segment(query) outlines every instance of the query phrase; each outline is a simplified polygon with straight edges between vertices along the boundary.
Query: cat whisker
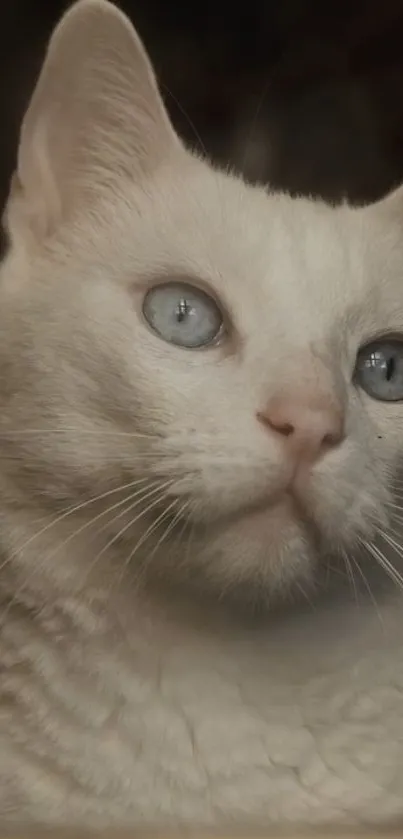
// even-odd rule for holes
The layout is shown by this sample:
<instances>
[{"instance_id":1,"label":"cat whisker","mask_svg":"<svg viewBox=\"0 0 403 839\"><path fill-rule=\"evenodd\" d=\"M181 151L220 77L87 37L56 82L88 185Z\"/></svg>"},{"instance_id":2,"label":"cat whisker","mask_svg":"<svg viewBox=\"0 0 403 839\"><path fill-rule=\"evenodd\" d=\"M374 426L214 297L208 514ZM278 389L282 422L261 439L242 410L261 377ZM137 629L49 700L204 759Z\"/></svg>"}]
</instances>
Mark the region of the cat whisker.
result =
<instances>
[{"instance_id":1,"label":"cat whisker","mask_svg":"<svg viewBox=\"0 0 403 839\"><path fill-rule=\"evenodd\" d=\"M164 491L148 505L140 514L130 521L129 525L117 534L102 550L94 559L91 563L90 568L86 569L85 580L87 579L91 571L95 566L99 558L116 539L118 539L122 532L159 504L166 496ZM9 611L18 600L23 592L28 588L30 582L34 577L36 573L41 573L43 561L39 567L35 566L31 574L24 581L22 585L18 588L13 597L9 602L5 611L1 616L2 620L4 621ZM49 558L59 551L58 550L65 546L66 542L78 534L76 530L51 554L45 555L45 561L48 562ZM144 500L145 496L141 499L136 501L134 506L136 506ZM93 519L85 524L92 525L94 520ZM159 487L155 488L154 492L158 491L164 484ZM150 497L150 492L146 497ZM171 483L168 480L167 484ZM130 510L129 508L126 512Z\"/></svg>"},{"instance_id":2,"label":"cat whisker","mask_svg":"<svg viewBox=\"0 0 403 839\"><path fill-rule=\"evenodd\" d=\"M388 526L388 533L391 534L401 540L403 533L403 517L399 517L395 515L392 515L389 521ZM396 527L392 526L396 524Z\"/></svg>"},{"instance_id":3,"label":"cat whisker","mask_svg":"<svg viewBox=\"0 0 403 839\"><path fill-rule=\"evenodd\" d=\"M169 547L169 557L175 552L175 558L176 564L178 559L178 550L182 547L186 532L188 528L190 529L195 527L195 524L191 520L189 516L189 510L195 507L194 502L189 502L177 512L178 520L183 518L183 525L173 540L171 540Z\"/></svg>"},{"instance_id":4,"label":"cat whisker","mask_svg":"<svg viewBox=\"0 0 403 839\"><path fill-rule=\"evenodd\" d=\"M393 548L395 552L399 557L403 558L403 549L402 545L397 542L390 534L380 529L379 534L386 542L389 546ZM398 533L394 535L399 535ZM403 576L402 579L403 581Z\"/></svg>"},{"instance_id":5,"label":"cat whisker","mask_svg":"<svg viewBox=\"0 0 403 839\"><path fill-rule=\"evenodd\" d=\"M158 550L165 541L184 515L185 511L189 508L190 502L188 501L183 503L168 523L165 529L150 553L148 555L145 563L143 567L143 572L142 576L144 576L146 572ZM161 524L164 519L172 513L171 507L174 505L169 505L160 521L156 523L156 527L148 534L148 538L150 538L152 534ZM186 517L185 519L185 525L186 523ZM129 561L130 563L132 556Z\"/></svg>"},{"instance_id":6,"label":"cat whisker","mask_svg":"<svg viewBox=\"0 0 403 839\"><path fill-rule=\"evenodd\" d=\"M403 507L401 504L397 503L389 502L385 502L385 506L388 511L392 511L394 515L396 515L403 514Z\"/></svg>"},{"instance_id":7,"label":"cat whisker","mask_svg":"<svg viewBox=\"0 0 403 839\"><path fill-rule=\"evenodd\" d=\"M45 560L48 561L53 558L72 541L92 526L98 521L103 518L113 509L125 502L118 502L118 504L111 506L113 507L102 511L94 517L85 522L77 529L67 536L67 538L57 545L56 549L45 556ZM149 485L138 490L131 497L136 499L129 510L136 507L153 495L171 484L172 481L167 481L161 485L161 481L155 481L150 489ZM128 510L125 510L116 517L128 512ZM129 501L127 497L124 501ZM106 547L103 552L107 549Z\"/></svg>"},{"instance_id":8,"label":"cat whisker","mask_svg":"<svg viewBox=\"0 0 403 839\"><path fill-rule=\"evenodd\" d=\"M385 571L390 578L397 586L401 590L403 590L403 577L397 570L393 564L377 546L362 539L361 542L366 549L371 555Z\"/></svg>"},{"instance_id":9,"label":"cat whisker","mask_svg":"<svg viewBox=\"0 0 403 839\"><path fill-rule=\"evenodd\" d=\"M388 498L385 502L387 506L393 507L402 508L403 504L403 487L398 493L394 490L390 498Z\"/></svg>"},{"instance_id":10,"label":"cat whisker","mask_svg":"<svg viewBox=\"0 0 403 839\"><path fill-rule=\"evenodd\" d=\"M395 488L393 488L393 494L394 500L395 502L400 502L400 504L398 503L396 506L400 507L402 502L403 504L403 490L398 490ZM385 503L389 504L387 505L391 505L393 502L389 501Z\"/></svg>"},{"instance_id":11,"label":"cat whisker","mask_svg":"<svg viewBox=\"0 0 403 839\"><path fill-rule=\"evenodd\" d=\"M389 513L390 517L394 519L397 523L398 522L403 520L403 509L398 507L396 504L395 508L389 508Z\"/></svg>"},{"instance_id":12,"label":"cat whisker","mask_svg":"<svg viewBox=\"0 0 403 839\"><path fill-rule=\"evenodd\" d=\"M181 564L185 567L189 566L189 561L190 553L196 531L196 524L194 520L190 524L190 528L186 546L183 555ZM200 502L193 505L193 513L200 507Z\"/></svg>"},{"instance_id":13,"label":"cat whisker","mask_svg":"<svg viewBox=\"0 0 403 839\"><path fill-rule=\"evenodd\" d=\"M151 559L160 547L162 543L166 540L170 533L174 530L177 525L179 521L184 520L184 527L181 531L182 535L188 523L188 521L185 515L190 506L190 501L185 501L176 513L172 518L166 529L161 537L150 555Z\"/></svg>"},{"instance_id":14,"label":"cat whisker","mask_svg":"<svg viewBox=\"0 0 403 839\"><path fill-rule=\"evenodd\" d=\"M143 544L157 531L159 526L162 522L169 514L174 507L178 504L178 499L174 498L172 502L165 508L149 526L136 543L136 544L125 560L122 567L122 572L118 581L118 586L120 586L124 578L125 574L131 563L135 555ZM137 581L144 575L138 572L137 577Z\"/></svg>"},{"instance_id":15,"label":"cat whisker","mask_svg":"<svg viewBox=\"0 0 403 839\"><path fill-rule=\"evenodd\" d=\"M87 573L86 577L96 565L104 554L118 542L127 531L145 515L149 513L163 501L166 497L166 490L172 485L173 481L171 480L160 484L155 488L154 492L150 493L134 503L124 510L124 514L128 514L147 498L156 493L161 493L155 498L153 498L152 502L139 512L139 514L129 520L103 547L93 559ZM121 516L117 516L111 521L113 522ZM178 500L175 498L175 502Z\"/></svg>"},{"instance_id":16,"label":"cat whisker","mask_svg":"<svg viewBox=\"0 0 403 839\"><path fill-rule=\"evenodd\" d=\"M72 505L66 509L60 514L54 518L38 531L31 535L23 544L19 546L7 556L6 560L0 565L0 573L5 566L16 558L20 554L24 551L43 535L75 513L79 513L94 504L103 500L115 494L139 485L149 480L148 478L141 478L108 490L103 493L93 496L85 501Z\"/></svg>"},{"instance_id":17,"label":"cat whisker","mask_svg":"<svg viewBox=\"0 0 403 839\"><path fill-rule=\"evenodd\" d=\"M372 590L368 580L358 560L352 552L350 559L354 565L358 572L361 578L371 600L382 628L384 628L384 623L380 609Z\"/></svg>"},{"instance_id":18,"label":"cat whisker","mask_svg":"<svg viewBox=\"0 0 403 839\"><path fill-rule=\"evenodd\" d=\"M341 550L341 554L343 558L345 565L347 576L351 585L354 594L354 598L358 606L359 603L358 592L355 579L351 562L346 550L343 547Z\"/></svg>"},{"instance_id":19,"label":"cat whisker","mask_svg":"<svg viewBox=\"0 0 403 839\"><path fill-rule=\"evenodd\" d=\"M71 434L94 437L101 436L116 438L122 437L136 439L154 440L160 441L162 436L155 434L146 434L133 431L128 431L96 428L86 429L79 426L75 427L65 426L58 426L54 428L30 429L19 429L7 431L0 430L0 439L20 439L26 437L42 437L48 439L50 434L54 435L58 434L63 435Z\"/></svg>"},{"instance_id":20,"label":"cat whisker","mask_svg":"<svg viewBox=\"0 0 403 839\"><path fill-rule=\"evenodd\" d=\"M12 599L9 603L6 612L11 608L21 595L25 591L36 574L41 573L43 565L56 555L63 547L77 536L85 529L90 527L98 520L99 516L88 521L81 527L69 535L61 544L57 545L56 549L50 553L46 554L39 566L35 565L31 573L24 581L17 591ZM138 499L124 512L128 512L132 507L137 506L156 492L158 492L164 484L160 484L149 491L148 485L132 495ZM164 497L165 493L152 501L152 504L148 506L144 512L158 503ZM87 571L86 578L98 558L97 556ZM122 503L126 503L130 500L130 496L123 499ZM108 508L104 513L110 512L112 508ZM140 499L138 497L142 491L144 493ZM7 561L11 561L9 557ZM168 484L171 482L165 482ZM7 563L3 563L3 566ZM4 614L1 616L4 618Z\"/></svg>"},{"instance_id":21,"label":"cat whisker","mask_svg":"<svg viewBox=\"0 0 403 839\"><path fill-rule=\"evenodd\" d=\"M173 517L170 522L165 531L163 535L157 543L150 556L152 557L161 545L162 543L175 528L178 523L184 516L185 511L190 507L190 501L185 501ZM185 519L185 526L186 524L186 517Z\"/></svg>"},{"instance_id":22,"label":"cat whisker","mask_svg":"<svg viewBox=\"0 0 403 839\"><path fill-rule=\"evenodd\" d=\"M402 504L397 503L387 502L385 503L385 507L389 510L391 510L395 516L403 515L403 497L402 500Z\"/></svg>"},{"instance_id":23,"label":"cat whisker","mask_svg":"<svg viewBox=\"0 0 403 839\"><path fill-rule=\"evenodd\" d=\"M388 520L388 531L397 537L401 538L403 530L403 517L399 516L393 513Z\"/></svg>"},{"instance_id":24,"label":"cat whisker","mask_svg":"<svg viewBox=\"0 0 403 839\"><path fill-rule=\"evenodd\" d=\"M97 528L97 537L106 531L121 518L126 515L138 506L145 500L153 494L153 491L157 492L165 487L166 483L161 483L160 479L148 482L147 486L136 492L137 493L130 494L120 501L109 507L101 514L92 519L88 524L92 525L101 518L102 515L107 516L116 509L123 507L118 513L110 518L108 517L106 522L99 528ZM142 490L145 494L141 495ZM126 507L127 503L130 506Z\"/></svg>"},{"instance_id":25,"label":"cat whisker","mask_svg":"<svg viewBox=\"0 0 403 839\"><path fill-rule=\"evenodd\" d=\"M177 504L179 499L175 498L168 506L167 508L163 510L157 518L147 529L138 541L128 557L127 564L129 564L139 549L144 543L158 528L159 525Z\"/></svg>"}]
</instances>

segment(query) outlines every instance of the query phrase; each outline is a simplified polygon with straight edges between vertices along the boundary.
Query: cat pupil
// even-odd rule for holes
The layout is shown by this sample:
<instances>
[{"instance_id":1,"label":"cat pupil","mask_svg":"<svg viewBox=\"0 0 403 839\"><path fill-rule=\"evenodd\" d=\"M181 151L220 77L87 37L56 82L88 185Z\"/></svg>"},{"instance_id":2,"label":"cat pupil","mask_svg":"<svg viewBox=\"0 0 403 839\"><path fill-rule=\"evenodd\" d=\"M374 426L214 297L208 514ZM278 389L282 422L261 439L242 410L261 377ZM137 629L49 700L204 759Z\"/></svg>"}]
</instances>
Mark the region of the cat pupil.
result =
<instances>
[{"instance_id":1,"label":"cat pupil","mask_svg":"<svg viewBox=\"0 0 403 839\"><path fill-rule=\"evenodd\" d=\"M388 361L387 363L386 370L386 378L388 382L392 379L395 372L395 367L396 365L395 360L392 356Z\"/></svg>"},{"instance_id":2,"label":"cat pupil","mask_svg":"<svg viewBox=\"0 0 403 839\"><path fill-rule=\"evenodd\" d=\"M179 302L176 309L176 319L178 323L183 322L187 316L190 310L190 306L185 298L182 298Z\"/></svg>"}]
</instances>

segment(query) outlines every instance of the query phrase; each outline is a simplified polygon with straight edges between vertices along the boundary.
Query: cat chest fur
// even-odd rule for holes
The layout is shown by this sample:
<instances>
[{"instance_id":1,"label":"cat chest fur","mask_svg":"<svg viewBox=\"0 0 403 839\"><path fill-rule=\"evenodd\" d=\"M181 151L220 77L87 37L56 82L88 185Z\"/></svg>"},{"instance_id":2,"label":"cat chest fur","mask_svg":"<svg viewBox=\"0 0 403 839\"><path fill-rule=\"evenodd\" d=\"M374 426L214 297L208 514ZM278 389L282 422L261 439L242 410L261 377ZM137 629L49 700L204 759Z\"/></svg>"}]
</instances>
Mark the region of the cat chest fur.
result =
<instances>
[{"instance_id":1,"label":"cat chest fur","mask_svg":"<svg viewBox=\"0 0 403 839\"><path fill-rule=\"evenodd\" d=\"M356 821L395 817L403 814L403 780L395 769L403 751L402 674L393 673L392 658L388 659L385 647L366 659L357 649L326 664L326 650L297 651L292 638L258 639L249 640L207 639L204 646L200 638L169 639L169 631L137 627L136 635L111 635L111 627L94 618L98 633L88 637L59 615L56 619L12 620L4 633L2 659L10 665L3 681L1 785L6 792L2 815L13 813L35 822L130 825L140 822L149 825L184 823L219 826L236 820L247 824L297 822Z\"/></svg>"}]
</instances>

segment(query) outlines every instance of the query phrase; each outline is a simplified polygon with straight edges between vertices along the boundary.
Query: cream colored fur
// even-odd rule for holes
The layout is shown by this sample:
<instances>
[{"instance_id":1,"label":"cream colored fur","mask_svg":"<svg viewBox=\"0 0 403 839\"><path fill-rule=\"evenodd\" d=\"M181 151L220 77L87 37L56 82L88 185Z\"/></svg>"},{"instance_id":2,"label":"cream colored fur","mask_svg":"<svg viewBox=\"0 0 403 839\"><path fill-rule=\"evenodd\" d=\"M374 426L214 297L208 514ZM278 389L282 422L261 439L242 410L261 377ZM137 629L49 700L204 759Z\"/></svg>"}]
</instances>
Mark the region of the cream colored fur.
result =
<instances>
[{"instance_id":1,"label":"cream colored fur","mask_svg":"<svg viewBox=\"0 0 403 839\"><path fill-rule=\"evenodd\" d=\"M357 389L352 378L358 347L378 334L403 330L403 195L399 192L366 209L334 208L252 188L191 155L173 134L142 46L125 16L103 0L81 0L65 17L56 32L22 130L18 162L7 211L10 246L0 277L0 623L0 823L71 825L250 825L389 822L403 817L403 622L400 589L375 574L376 558L360 555L361 541L377 546L398 571L402 563L395 514L401 498L396 471L403 444L403 404L376 402ZM277 394L308 393L313 387L342 415L347 437L314 463L294 489L296 501L284 493L291 478L283 447L255 416ZM161 341L144 323L141 304L148 287L167 278L183 278L210 288L227 313L228 333L218 345L204 351L187 351ZM356 578L357 602L346 582L318 593L314 586L341 557L350 559ZM314 602L275 610L277 598L302 588Z\"/></svg>"}]
</instances>

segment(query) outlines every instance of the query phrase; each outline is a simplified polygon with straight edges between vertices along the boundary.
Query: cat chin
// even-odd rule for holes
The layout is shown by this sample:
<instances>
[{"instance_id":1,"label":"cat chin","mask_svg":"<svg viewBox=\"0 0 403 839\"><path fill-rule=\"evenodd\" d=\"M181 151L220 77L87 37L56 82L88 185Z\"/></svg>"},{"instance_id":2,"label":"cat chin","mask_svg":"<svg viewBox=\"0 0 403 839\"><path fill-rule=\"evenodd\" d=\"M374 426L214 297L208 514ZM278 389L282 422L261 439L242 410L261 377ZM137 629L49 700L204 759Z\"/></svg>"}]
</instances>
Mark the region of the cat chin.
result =
<instances>
[{"instance_id":1,"label":"cat chin","mask_svg":"<svg viewBox=\"0 0 403 839\"><path fill-rule=\"evenodd\" d=\"M235 529L239 538L247 538L251 544L256 539L266 542L268 541L273 545L284 540L284 534L290 526L294 525L296 518L298 518L298 512L295 500L289 495L285 493L280 497L269 504L249 510L247 510L239 515L232 521L232 525Z\"/></svg>"},{"instance_id":2,"label":"cat chin","mask_svg":"<svg viewBox=\"0 0 403 839\"><path fill-rule=\"evenodd\" d=\"M290 588L297 580L312 580L319 558L319 537L309 523L302 518L299 510L293 498L285 495L281 500L263 509L250 510L211 528L208 534L208 544L202 552L202 558L207 564L207 575L214 578L219 585L222 581L223 588L245 584L259 585L270 595Z\"/></svg>"}]
</instances>

